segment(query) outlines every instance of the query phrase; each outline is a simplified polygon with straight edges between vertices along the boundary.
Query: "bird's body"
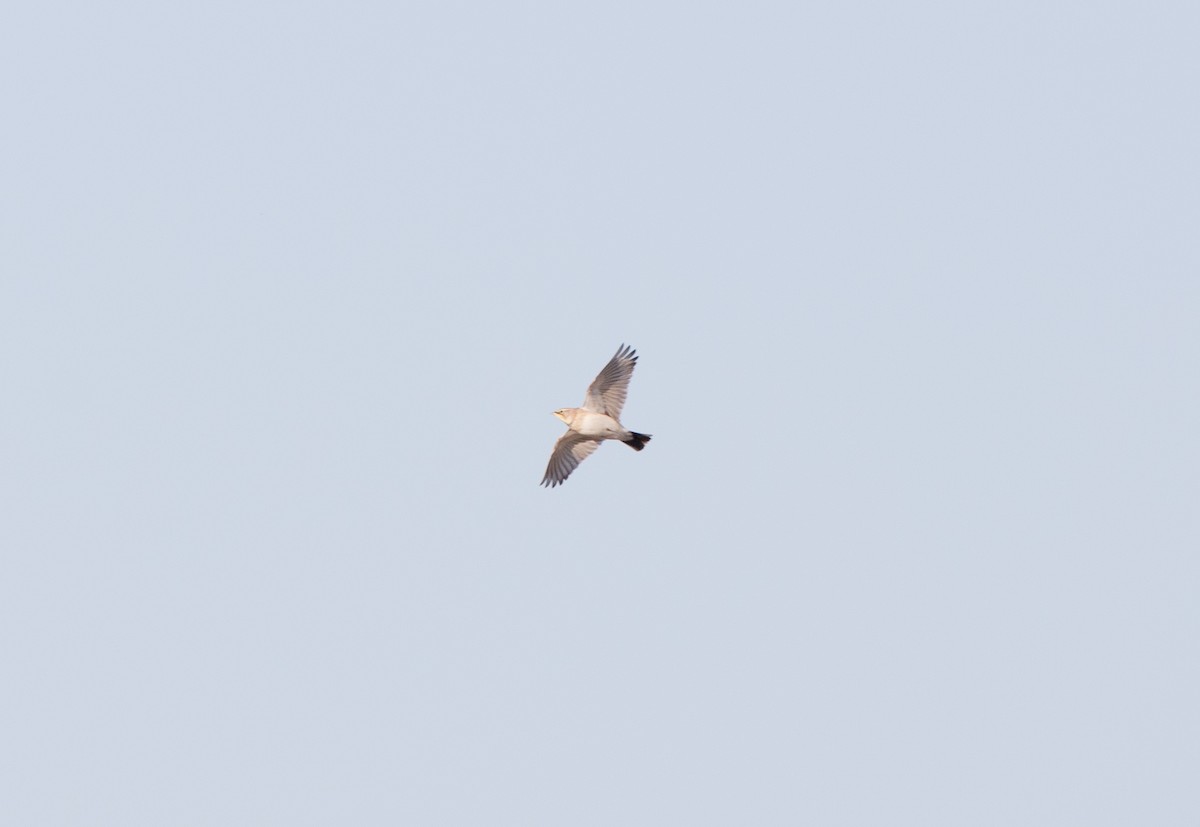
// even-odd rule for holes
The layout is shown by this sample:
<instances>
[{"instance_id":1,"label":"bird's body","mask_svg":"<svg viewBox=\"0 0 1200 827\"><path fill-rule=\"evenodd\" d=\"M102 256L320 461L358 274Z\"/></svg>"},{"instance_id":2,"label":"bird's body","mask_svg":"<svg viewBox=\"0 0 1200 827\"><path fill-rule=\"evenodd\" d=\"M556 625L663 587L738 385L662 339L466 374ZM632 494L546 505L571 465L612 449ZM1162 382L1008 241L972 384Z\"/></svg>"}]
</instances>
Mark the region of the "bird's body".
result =
<instances>
[{"instance_id":1,"label":"bird's body","mask_svg":"<svg viewBox=\"0 0 1200 827\"><path fill-rule=\"evenodd\" d=\"M601 439L616 438L628 434L618 421L612 417L605 414L592 412L582 408L569 408L556 412L571 430L582 435Z\"/></svg>"},{"instance_id":2,"label":"bird's body","mask_svg":"<svg viewBox=\"0 0 1200 827\"><path fill-rule=\"evenodd\" d=\"M562 408L553 413L568 426L568 431L557 441L541 485L553 487L563 483L574 469L605 440L612 439L621 441L640 452L651 436L627 430L619 421L630 378L637 361L636 352L631 348L622 346L589 387L583 405L577 408Z\"/></svg>"}]
</instances>

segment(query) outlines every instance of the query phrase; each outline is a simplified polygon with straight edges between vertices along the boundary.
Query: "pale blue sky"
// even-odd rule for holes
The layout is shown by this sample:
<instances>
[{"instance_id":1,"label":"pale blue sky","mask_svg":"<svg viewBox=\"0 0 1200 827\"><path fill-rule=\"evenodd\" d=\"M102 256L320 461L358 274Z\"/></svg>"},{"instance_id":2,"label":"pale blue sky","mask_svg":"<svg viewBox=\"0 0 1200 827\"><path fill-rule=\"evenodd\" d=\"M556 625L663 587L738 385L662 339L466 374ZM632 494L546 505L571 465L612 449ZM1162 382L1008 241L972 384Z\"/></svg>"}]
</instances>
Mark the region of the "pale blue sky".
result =
<instances>
[{"instance_id":1,"label":"pale blue sky","mask_svg":"<svg viewBox=\"0 0 1200 827\"><path fill-rule=\"evenodd\" d=\"M0 33L4 128L0 133L0 545L0 811L20 825L1074 825L1196 825L1200 809L1200 73L1200 12L1194 3L256 3L118 3L28 3L6 11ZM580 402L586 385L622 341L640 351L624 421L655 438L642 454L607 444L557 490L537 487L560 426L550 411Z\"/></svg>"}]
</instances>

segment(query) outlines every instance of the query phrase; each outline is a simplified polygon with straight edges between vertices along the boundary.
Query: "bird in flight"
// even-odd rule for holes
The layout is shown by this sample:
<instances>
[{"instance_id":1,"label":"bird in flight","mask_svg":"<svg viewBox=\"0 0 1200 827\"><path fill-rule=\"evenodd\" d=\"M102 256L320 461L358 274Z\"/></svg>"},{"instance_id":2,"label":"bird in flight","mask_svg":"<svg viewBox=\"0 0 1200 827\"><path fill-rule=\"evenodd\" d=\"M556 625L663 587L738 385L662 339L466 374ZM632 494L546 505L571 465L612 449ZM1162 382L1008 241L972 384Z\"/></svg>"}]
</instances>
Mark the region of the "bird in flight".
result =
<instances>
[{"instance_id":1,"label":"bird in flight","mask_svg":"<svg viewBox=\"0 0 1200 827\"><path fill-rule=\"evenodd\" d=\"M638 358L633 348L622 345L589 387L581 407L557 409L553 414L568 426L568 431L556 442L541 485L552 487L562 484L581 462L593 453L603 440L615 439L625 443L637 451L641 451L652 436L627 430L618 420L626 399L627 389Z\"/></svg>"}]
</instances>

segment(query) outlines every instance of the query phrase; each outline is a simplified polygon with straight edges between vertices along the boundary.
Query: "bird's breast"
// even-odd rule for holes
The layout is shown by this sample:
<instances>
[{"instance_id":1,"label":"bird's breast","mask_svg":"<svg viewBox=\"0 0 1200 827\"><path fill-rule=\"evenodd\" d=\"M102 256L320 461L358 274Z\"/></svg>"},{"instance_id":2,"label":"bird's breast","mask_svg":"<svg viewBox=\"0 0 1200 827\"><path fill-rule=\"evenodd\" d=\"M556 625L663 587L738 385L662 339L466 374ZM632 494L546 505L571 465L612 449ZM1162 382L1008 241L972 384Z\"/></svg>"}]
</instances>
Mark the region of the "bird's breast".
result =
<instances>
[{"instance_id":1,"label":"bird's breast","mask_svg":"<svg viewBox=\"0 0 1200 827\"><path fill-rule=\"evenodd\" d=\"M621 433L623 430L618 421L607 415L591 412L581 412L571 424L570 428L585 436L598 437L603 437Z\"/></svg>"}]
</instances>

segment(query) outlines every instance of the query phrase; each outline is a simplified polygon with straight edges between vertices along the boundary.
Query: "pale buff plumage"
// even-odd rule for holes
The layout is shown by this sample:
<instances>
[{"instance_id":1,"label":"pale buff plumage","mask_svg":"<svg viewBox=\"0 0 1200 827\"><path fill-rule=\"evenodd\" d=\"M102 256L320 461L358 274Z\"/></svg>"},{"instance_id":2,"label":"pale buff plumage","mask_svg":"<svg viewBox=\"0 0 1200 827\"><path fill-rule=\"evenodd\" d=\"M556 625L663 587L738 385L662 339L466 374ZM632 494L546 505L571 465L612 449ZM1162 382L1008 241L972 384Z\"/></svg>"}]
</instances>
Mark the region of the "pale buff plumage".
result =
<instances>
[{"instance_id":1,"label":"pale buff plumage","mask_svg":"<svg viewBox=\"0 0 1200 827\"><path fill-rule=\"evenodd\" d=\"M580 463L594 452L603 440L614 439L624 442L640 452L651 437L625 429L618 419L626 399L628 385L638 358L633 348L622 346L588 388L583 405L578 408L565 408L554 411L554 415L568 426L568 431L557 441L541 484L552 487L562 484Z\"/></svg>"}]
</instances>

